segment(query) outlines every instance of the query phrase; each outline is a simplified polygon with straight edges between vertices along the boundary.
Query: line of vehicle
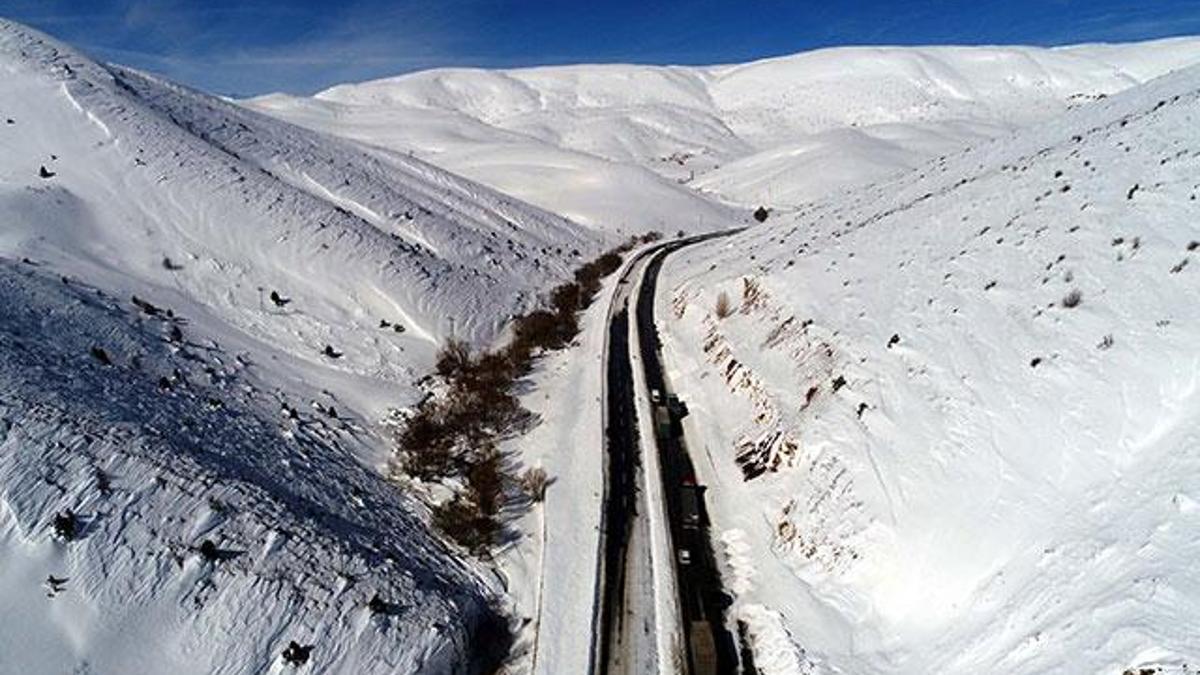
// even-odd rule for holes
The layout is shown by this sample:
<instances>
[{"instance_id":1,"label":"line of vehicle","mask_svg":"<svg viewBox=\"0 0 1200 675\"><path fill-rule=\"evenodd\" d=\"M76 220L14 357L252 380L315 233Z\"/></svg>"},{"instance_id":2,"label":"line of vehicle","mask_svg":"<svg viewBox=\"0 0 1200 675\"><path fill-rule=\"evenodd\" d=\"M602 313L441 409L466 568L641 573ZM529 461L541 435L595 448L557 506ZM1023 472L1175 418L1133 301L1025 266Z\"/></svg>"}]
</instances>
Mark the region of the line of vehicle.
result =
<instances>
[{"instance_id":1,"label":"line of vehicle","mask_svg":"<svg viewBox=\"0 0 1200 675\"><path fill-rule=\"evenodd\" d=\"M604 426L604 485L599 542L590 668L590 673L610 673L615 645L622 644L623 610L628 591L625 587L628 546L635 508L636 470L640 447L638 440L631 352L634 346L630 339L631 325L638 325L639 347L647 377L658 383L663 382L657 350L657 333L653 323L653 303L658 271L665 257L680 248L712 238L731 234L737 230L711 233L654 245L637 253L622 271L608 310L608 327L603 348L603 359L606 375L602 390L602 414ZM670 522L666 525L672 541L680 539L674 524L678 517L678 509L672 510L671 483L679 478L674 471L671 478L663 480ZM642 273L635 324L630 324L630 290L636 285L630 279ZM678 568L672 569L682 604L687 604L687 597L699 597L694 590L680 582ZM690 632L680 640L688 646L689 672L694 672L692 665L693 643L701 639ZM646 361L645 334L653 338L649 364ZM709 546L705 569L715 569ZM624 658L618 664L628 664L636 659ZM710 632L725 629L721 626L705 629ZM645 323L639 315L648 315L649 321ZM653 272L647 280L646 271L652 268ZM668 459L660 450L659 457Z\"/></svg>"},{"instance_id":2,"label":"line of vehicle","mask_svg":"<svg viewBox=\"0 0 1200 675\"><path fill-rule=\"evenodd\" d=\"M602 482L603 486L597 554L596 576L592 622L592 633L589 672L593 674L607 673L612 646L612 626L616 603L611 597L614 592L613 573L622 576L623 570L612 570L612 563L622 564L626 532L622 531L619 541L613 541L610 505L612 501L612 476L610 439L611 385L609 373L605 374L601 389L601 405L604 460ZM627 322L629 293L632 286L630 278L645 258L666 244L655 244L635 254L622 269L612 296L606 319L607 326L603 342L601 363L603 368L612 369L612 342L614 335L614 323L622 323L616 318L624 312ZM627 345L621 347L627 352Z\"/></svg>"}]
</instances>

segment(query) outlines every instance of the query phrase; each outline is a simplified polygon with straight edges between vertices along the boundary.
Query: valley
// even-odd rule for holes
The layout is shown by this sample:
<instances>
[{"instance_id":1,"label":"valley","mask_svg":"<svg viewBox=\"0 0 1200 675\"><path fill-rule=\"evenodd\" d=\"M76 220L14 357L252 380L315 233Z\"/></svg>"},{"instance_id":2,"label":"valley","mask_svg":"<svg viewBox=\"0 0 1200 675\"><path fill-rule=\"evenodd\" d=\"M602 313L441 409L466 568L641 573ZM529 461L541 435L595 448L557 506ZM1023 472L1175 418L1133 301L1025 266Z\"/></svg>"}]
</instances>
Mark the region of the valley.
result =
<instances>
[{"instance_id":1,"label":"valley","mask_svg":"<svg viewBox=\"0 0 1200 675\"><path fill-rule=\"evenodd\" d=\"M0 595L9 613L0 626L0 673L651 673L791 675L1196 673L1200 624L1199 552L1200 208L1200 38L1048 47L838 47L715 67L613 64L427 70L296 94L223 97L96 57L23 23L0 19Z\"/></svg>"}]
</instances>

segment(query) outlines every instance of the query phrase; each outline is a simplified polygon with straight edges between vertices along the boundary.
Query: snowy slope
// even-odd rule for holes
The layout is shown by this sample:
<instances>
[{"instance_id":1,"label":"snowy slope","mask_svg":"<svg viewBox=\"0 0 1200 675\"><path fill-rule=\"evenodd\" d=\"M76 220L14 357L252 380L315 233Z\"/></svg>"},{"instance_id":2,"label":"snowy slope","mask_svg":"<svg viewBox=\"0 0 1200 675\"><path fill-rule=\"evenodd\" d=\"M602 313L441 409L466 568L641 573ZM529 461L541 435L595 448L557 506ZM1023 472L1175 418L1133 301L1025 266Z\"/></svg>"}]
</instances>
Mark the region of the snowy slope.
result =
<instances>
[{"instance_id":1,"label":"snowy slope","mask_svg":"<svg viewBox=\"0 0 1200 675\"><path fill-rule=\"evenodd\" d=\"M5 258L0 263L0 486L0 590L7 618L0 624L0 671L17 673L122 672L225 673L295 672L278 658L291 640L314 647L308 672L461 672L495 618L487 604L491 593L475 572L430 536L411 503L354 457L350 447L362 440L349 421L313 412L306 401L272 390L260 375L270 369L241 352L233 353L194 331L186 317L151 316L93 287ZM76 538L66 543L51 537L53 517L68 510L76 516ZM299 409L296 419L265 415L261 410L266 401ZM205 560L198 550L205 540L215 543L217 560ZM60 593L42 586L49 575L66 580ZM389 609L374 615L367 606L377 594ZM182 327L183 341L165 340L172 326ZM109 365L91 355L101 348Z\"/></svg>"},{"instance_id":2,"label":"snowy slope","mask_svg":"<svg viewBox=\"0 0 1200 675\"><path fill-rule=\"evenodd\" d=\"M744 203L794 204L890 175L982 138L993 137L1200 60L1200 39L1177 39L1129 45L1094 45L1054 49L1019 47L843 48L821 50L746 64L710 67L659 67L624 65L591 65L503 70L444 69L331 88L311 98L272 95L246 101L245 105L297 123L398 151L413 153L558 212L603 226L674 219L684 228L701 219L711 225L720 215L685 191L687 186Z\"/></svg>"},{"instance_id":3,"label":"snowy slope","mask_svg":"<svg viewBox=\"0 0 1200 675\"><path fill-rule=\"evenodd\" d=\"M1162 666L1169 672L1194 672L1200 651L1200 432L1200 124L1200 69L1192 68L1092 104L1032 131L947 156L892 182L848 194L669 260L661 299L668 366L693 411L686 428L707 455L701 463L740 618L751 624L764 672L903 673L1119 673L1128 668ZM721 291L730 298L731 314L722 320L714 310Z\"/></svg>"},{"instance_id":4,"label":"snowy slope","mask_svg":"<svg viewBox=\"0 0 1200 675\"><path fill-rule=\"evenodd\" d=\"M320 361L319 351L329 343L348 354L336 366L363 376L409 377L412 363L427 363L433 346L449 332L481 340L490 339L510 313L528 306L537 292L565 274L600 242L569 222L407 157L379 158L345 142L317 135L186 89L116 67L106 68L15 24L3 24L0 46L5 72L2 116L11 120L0 137L0 210L11 224L3 233L3 252L50 261L103 285L133 290L148 285L201 303L238 328L310 361ZM271 289L294 301L278 312L265 299ZM385 335L378 329L380 319L403 325L406 333ZM58 175L46 181L37 177L40 164ZM167 257L180 269L163 269Z\"/></svg>"},{"instance_id":5,"label":"snowy slope","mask_svg":"<svg viewBox=\"0 0 1200 675\"><path fill-rule=\"evenodd\" d=\"M550 129L552 122L544 122L544 128L511 130L477 118L454 107L463 103L451 100L433 107L373 99L343 101L334 91L310 99L273 94L243 102L248 107L300 125L397 152L413 154L603 232L639 233L654 229L662 231L700 231L738 219L742 215L680 184L678 176L659 174L658 166L613 159L564 144ZM498 71L451 71L451 76L460 74L469 81L501 77ZM619 142L622 129L604 129L601 122L580 134L596 133ZM614 109L603 113L621 119L627 112ZM495 92L485 91L478 94L486 103ZM566 118L577 113L567 109L558 112Z\"/></svg>"},{"instance_id":6,"label":"snowy slope","mask_svg":"<svg viewBox=\"0 0 1200 675\"><path fill-rule=\"evenodd\" d=\"M315 645L309 672L461 672L481 662L496 617L491 572L452 552L430 533L423 507L377 474L389 451L379 416L423 395L414 382L429 371L435 349L450 333L480 342L494 340L506 321L606 242L580 226L409 157L368 151L134 71L99 64L34 30L0 20L0 444L0 600L11 616L0 624L0 672L275 672L289 640ZM63 544L49 537L56 512L78 513L80 540ZM220 560L206 562L197 550L206 538L215 544ZM69 580L60 594L40 587L48 575ZM365 607L376 592L387 606L381 614Z\"/></svg>"}]
</instances>

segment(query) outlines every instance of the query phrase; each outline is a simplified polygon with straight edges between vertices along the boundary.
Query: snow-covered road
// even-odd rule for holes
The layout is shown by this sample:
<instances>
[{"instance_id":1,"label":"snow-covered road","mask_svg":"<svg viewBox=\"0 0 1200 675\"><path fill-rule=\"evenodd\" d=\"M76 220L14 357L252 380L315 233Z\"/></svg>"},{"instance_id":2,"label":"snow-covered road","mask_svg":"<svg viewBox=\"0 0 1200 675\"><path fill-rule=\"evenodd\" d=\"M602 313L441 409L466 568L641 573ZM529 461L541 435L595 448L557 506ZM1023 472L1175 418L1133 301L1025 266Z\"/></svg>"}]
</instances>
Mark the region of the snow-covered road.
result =
<instances>
[{"instance_id":1,"label":"snow-covered road","mask_svg":"<svg viewBox=\"0 0 1200 675\"><path fill-rule=\"evenodd\" d=\"M595 647L592 672L615 673L682 672L699 673L736 672L737 658L732 638L725 628L722 609L727 604L703 519L695 527L683 525L683 487L693 472L684 444L669 431L655 431L653 421L659 408L665 414L664 398L652 401L651 390L666 391L658 354L653 310L657 275L664 258L673 251L723 233L672 242L644 250L626 269L617 285L608 316L609 334L606 347L605 442L606 457L605 490ZM643 452L642 443L653 443L654 451ZM668 426L678 428L678 420Z\"/></svg>"}]
</instances>

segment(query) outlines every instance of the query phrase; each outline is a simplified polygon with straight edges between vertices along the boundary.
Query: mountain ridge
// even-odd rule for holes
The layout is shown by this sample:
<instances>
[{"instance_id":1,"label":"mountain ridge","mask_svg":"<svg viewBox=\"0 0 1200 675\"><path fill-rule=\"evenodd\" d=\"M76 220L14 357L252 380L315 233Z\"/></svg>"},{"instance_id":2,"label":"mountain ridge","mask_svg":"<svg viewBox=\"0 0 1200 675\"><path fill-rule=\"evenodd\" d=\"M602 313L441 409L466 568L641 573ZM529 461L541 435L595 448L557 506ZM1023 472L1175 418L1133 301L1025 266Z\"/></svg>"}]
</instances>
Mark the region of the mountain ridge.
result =
<instances>
[{"instance_id":1,"label":"mountain ridge","mask_svg":"<svg viewBox=\"0 0 1200 675\"><path fill-rule=\"evenodd\" d=\"M310 98L269 95L244 101L245 105L307 126L384 147L413 152L559 212L576 215L588 223L603 222L603 209L588 202L587 195L561 194L537 187L534 177L551 167L563 174L556 188L565 190L578 181L589 181L598 191L644 193L650 209L659 200L665 205L642 216L645 221L688 220L696 210L711 224L718 215L686 198L693 189L721 203L786 207L888 177L931 158L1045 120L1078 105L1200 61L1200 38L1178 38L1142 43L1056 47L844 47L819 50L747 63L707 67L610 64L506 69L437 69L326 89ZM620 181L610 176L615 164L631 175ZM838 135L855 134L855 143L844 143ZM663 188L671 188L671 200L664 201Z\"/></svg>"}]
</instances>

